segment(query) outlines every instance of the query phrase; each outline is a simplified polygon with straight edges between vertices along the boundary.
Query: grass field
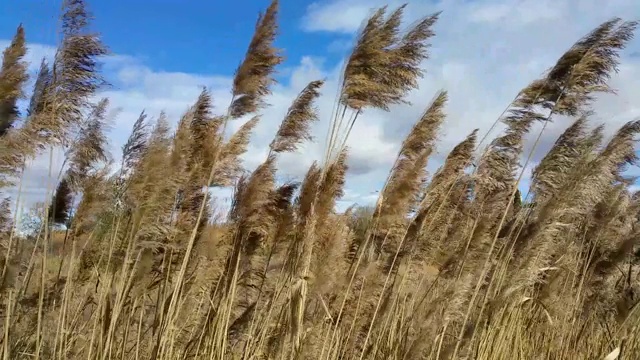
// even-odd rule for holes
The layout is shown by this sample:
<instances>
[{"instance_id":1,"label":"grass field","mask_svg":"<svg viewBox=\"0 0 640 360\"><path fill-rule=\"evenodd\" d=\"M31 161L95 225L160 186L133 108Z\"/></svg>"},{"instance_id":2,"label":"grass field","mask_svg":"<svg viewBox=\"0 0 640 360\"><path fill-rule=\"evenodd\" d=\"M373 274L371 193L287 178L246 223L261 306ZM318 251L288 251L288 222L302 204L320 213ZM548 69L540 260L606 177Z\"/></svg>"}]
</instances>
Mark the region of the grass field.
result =
<instances>
[{"instance_id":1,"label":"grass field","mask_svg":"<svg viewBox=\"0 0 640 360\"><path fill-rule=\"evenodd\" d=\"M54 148L64 150L65 165L40 212L41 222L27 237L17 233L9 199L2 204L1 227L0 352L5 359L640 359L639 319L640 283L640 195L625 170L638 161L634 141L640 130L640 121L630 121L606 139L603 125L591 121L591 102L597 94L611 91L606 82L618 66L618 58L638 24L612 18L578 40L543 76L524 87L496 118L507 129L483 148L484 135L474 130L449 153L439 171L428 177L425 170L447 116L447 92L438 92L405 139L375 206L335 210L347 177L349 152L345 144L354 122L367 121L367 111L401 104L428 65L429 46L439 14L428 15L408 28L401 27L404 7L379 9L365 22L344 68L325 145L326 151L298 182L277 182L278 158L311 140L310 127L319 118L315 103L323 87L322 79L309 83L290 106L260 166L247 172L240 162L271 90L275 68L283 62L281 51L273 46L278 24L278 3L274 0L261 17L232 83L232 103L220 114L213 111L211 94L205 89L178 122L160 113L152 123L144 113L135 123L117 166L107 166L106 116L109 99L96 100L103 80L98 70L99 59L107 53L98 36L87 31L89 19L83 0L65 0L57 54L51 63L43 62L33 89L26 89L27 75L25 30L20 26L12 43L4 52L0 76L0 171L3 188L19 187L26 162L36 156L49 156ZM573 122L534 169L526 196L518 190L531 154L523 151L525 135L559 118ZM213 218L207 187L233 187L233 207L224 219ZM229 121L246 120L236 133L226 137ZM30 97L28 109L18 113L17 100Z\"/></svg>"}]
</instances>

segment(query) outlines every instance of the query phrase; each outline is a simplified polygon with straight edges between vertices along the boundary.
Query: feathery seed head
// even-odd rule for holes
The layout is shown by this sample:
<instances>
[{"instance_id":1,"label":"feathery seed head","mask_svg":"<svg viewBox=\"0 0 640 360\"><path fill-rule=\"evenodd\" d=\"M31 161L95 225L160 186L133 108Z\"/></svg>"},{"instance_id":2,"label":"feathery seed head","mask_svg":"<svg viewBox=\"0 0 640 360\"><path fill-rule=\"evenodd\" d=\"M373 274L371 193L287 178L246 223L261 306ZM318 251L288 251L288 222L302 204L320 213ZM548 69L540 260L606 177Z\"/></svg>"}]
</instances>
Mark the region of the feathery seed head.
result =
<instances>
[{"instance_id":1,"label":"feathery seed head","mask_svg":"<svg viewBox=\"0 0 640 360\"><path fill-rule=\"evenodd\" d=\"M23 87L28 79L27 64L23 59L26 54L25 36L24 29L20 24L10 45L4 50L2 58L2 65L0 69L0 136L4 136L13 125L19 114L17 106L17 101L24 97Z\"/></svg>"},{"instance_id":2,"label":"feathery seed head","mask_svg":"<svg viewBox=\"0 0 640 360\"><path fill-rule=\"evenodd\" d=\"M256 25L255 31L243 61L236 71L233 82L232 92L234 100L230 108L230 115L234 118L238 118L250 113L253 113L265 106L264 96L271 94L270 88L275 82L272 76L275 71L275 67L283 61L280 50L273 47L273 43L277 34L277 22L278 0L273 0L264 15L260 15Z\"/></svg>"},{"instance_id":3,"label":"feathery seed head","mask_svg":"<svg viewBox=\"0 0 640 360\"><path fill-rule=\"evenodd\" d=\"M320 95L319 88L323 85L324 81L317 80L311 82L307 85L293 102L280 126L275 138L270 145L271 150L277 153L291 151L295 151L302 140L311 140L310 129L310 123L318 119L317 110L313 105L314 100Z\"/></svg>"},{"instance_id":4,"label":"feathery seed head","mask_svg":"<svg viewBox=\"0 0 640 360\"><path fill-rule=\"evenodd\" d=\"M241 162L240 156L246 152L249 144L251 134L261 117L255 116L240 127L231 137L228 142L222 145L222 149L217 163L213 180L211 186L227 186L237 179L243 169Z\"/></svg>"},{"instance_id":5,"label":"feathery seed head","mask_svg":"<svg viewBox=\"0 0 640 360\"><path fill-rule=\"evenodd\" d=\"M343 77L343 87L341 91L341 102L347 107L358 110L370 107L388 110L390 105L406 102L403 99L407 92L417 87L417 78L422 77L422 71L419 67L420 63L428 57L426 41L435 34L430 29L438 18L438 14L422 19L402 37L398 36L405 5L396 9L385 21L386 6L378 9L369 19L359 35L357 42L347 62Z\"/></svg>"}]
</instances>

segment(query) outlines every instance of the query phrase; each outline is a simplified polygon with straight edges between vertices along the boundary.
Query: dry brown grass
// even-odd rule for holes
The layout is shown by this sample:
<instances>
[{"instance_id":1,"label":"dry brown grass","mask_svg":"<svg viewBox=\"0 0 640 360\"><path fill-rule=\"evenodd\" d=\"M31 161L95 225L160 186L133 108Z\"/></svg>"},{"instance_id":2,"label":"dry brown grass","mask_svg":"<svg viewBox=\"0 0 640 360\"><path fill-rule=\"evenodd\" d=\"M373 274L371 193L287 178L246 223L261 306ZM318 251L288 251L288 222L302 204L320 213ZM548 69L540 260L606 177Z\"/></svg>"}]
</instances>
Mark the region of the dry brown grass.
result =
<instances>
[{"instance_id":1,"label":"dry brown grass","mask_svg":"<svg viewBox=\"0 0 640 360\"><path fill-rule=\"evenodd\" d=\"M55 217L68 223L68 231L56 231L49 220L56 207L43 206L43 225L27 239L18 238L7 215L1 218L2 264L0 353L3 359L605 359L640 358L638 254L640 195L632 191L624 169L637 161L634 145L640 122L628 122L606 143L600 125L589 131L589 104L597 92L610 91L606 83L637 24L614 19L601 25L570 48L546 74L523 89L499 118L508 129L475 159L479 135L476 130L451 151L442 167L428 180L424 173L440 128L446 121L446 92L439 92L406 139L375 207L334 211L348 175L346 140L356 120L366 121L366 110L401 103L417 83L438 15L427 16L405 32L400 28L404 8L377 11L364 26L346 66L327 136L326 155L311 167L301 183L278 184L275 177L280 153L296 151L302 142L312 140L308 124L318 119L314 104L324 82L312 81L293 103L269 147L269 155L252 173L244 173L240 161L274 80L272 76L283 59L272 44L277 32L277 0L261 16L245 57L234 76L233 99L224 114L213 114L211 95L204 89L173 133L163 113L152 126L143 112L136 122L115 175L106 169L105 111L108 101L90 104L102 81L94 66L106 49L96 36L85 32L88 16L82 0L66 0L63 18L63 38L52 69L43 63L24 126L0 133L0 169L3 179L17 180L25 159L60 145L66 149L67 172L57 177L71 176L74 194L82 198L71 218ZM560 114L576 118L533 173L532 188L524 202L517 188L531 154L523 152L523 140L537 120L546 124ZM8 55L14 63L0 71L0 100L12 103L21 92L23 32L21 28ZM227 218L212 222L206 186L235 186L234 204ZM228 139L223 136L228 123L248 114L254 117Z\"/></svg>"}]
</instances>

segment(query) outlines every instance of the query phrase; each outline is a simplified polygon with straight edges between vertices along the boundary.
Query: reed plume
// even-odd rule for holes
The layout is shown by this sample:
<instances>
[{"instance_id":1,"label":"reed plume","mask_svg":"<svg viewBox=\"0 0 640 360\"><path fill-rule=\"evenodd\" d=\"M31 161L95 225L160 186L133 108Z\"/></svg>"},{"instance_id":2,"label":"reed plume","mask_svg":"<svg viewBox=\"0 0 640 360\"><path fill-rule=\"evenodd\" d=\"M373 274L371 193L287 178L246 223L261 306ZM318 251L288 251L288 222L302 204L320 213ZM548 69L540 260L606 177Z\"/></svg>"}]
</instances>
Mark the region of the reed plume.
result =
<instances>
[{"instance_id":1,"label":"reed plume","mask_svg":"<svg viewBox=\"0 0 640 360\"><path fill-rule=\"evenodd\" d=\"M24 162L25 154L30 152L29 138L20 131L10 131L19 115L17 101L23 98L25 94L23 88L29 77L27 73L27 64L23 59L26 54L25 34L24 29L20 24L9 47L4 50L2 65L0 69L0 158L0 187L12 185L15 176L19 173Z\"/></svg>"},{"instance_id":2,"label":"reed plume","mask_svg":"<svg viewBox=\"0 0 640 360\"><path fill-rule=\"evenodd\" d=\"M389 105L407 103L404 98L410 90L417 88L417 79L424 75L420 65L429 55L427 50L429 46L427 41L435 35L431 28L438 19L439 13L420 19L400 37L400 27L405 5L399 7L385 19L386 7L379 8L367 21L359 34L354 47L347 61L342 75L339 98L328 134L325 162L335 161L344 147L356 121L365 108L370 107L389 111Z\"/></svg>"},{"instance_id":3,"label":"reed plume","mask_svg":"<svg viewBox=\"0 0 640 360\"><path fill-rule=\"evenodd\" d=\"M143 220L149 216L148 221L141 221L144 230L144 226L150 226L155 229L169 222L175 203L176 193L182 184L179 178L174 173L175 169L171 163L172 152L171 147L172 142L169 124L165 115L161 113L150 133L145 148L132 171L124 196L125 206L130 209L136 209Z\"/></svg>"},{"instance_id":4,"label":"reed plume","mask_svg":"<svg viewBox=\"0 0 640 360\"><path fill-rule=\"evenodd\" d=\"M191 148L188 156L189 166L189 171L196 171L196 167L201 167L204 160L204 151L207 141L215 140L208 137L210 130L208 128L213 121L212 109L213 105L211 96L207 89L203 89L191 110L190 117L189 127L191 138L190 144ZM215 128L211 131L216 135L217 129ZM213 124L218 125L215 121Z\"/></svg>"},{"instance_id":5,"label":"reed plume","mask_svg":"<svg viewBox=\"0 0 640 360\"><path fill-rule=\"evenodd\" d=\"M235 321L244 317L243 315L254 310L257 305L264 276L262 272L267 265L268 257L267 250L273 243L273 237L277 229L276 219L272 216L279 214L276 208L279 199L274 196L275 178L275 157L271 155L247 177L241 177L237 184L230 218L234 223L232 249L226 263L224 284L226 292L223 296L228 301L227 306L228 315ZM228 295L237 291L237 306L234 306L234 298Z\"/></svg>"},{"instance_id":6,"label":"reed plume","mask_svg":"<svg viewBox=\"0 0 640 360\"><path fill-rule=\"evenodd\" d=\"M143 110L134 123L132 130L126 142L122 147L122 154L121 167L123 175L136 167L142 156L147 150L149 134L149 124L147 121L147 115Z\"/></svg>"},{"instance_id":7,"label":"reed plume","mask_svg":"<svg viewBox=\"0 0 640 360\"><path fill-rule=\"evenodd\" d=\"M301 184L299 194L295 201L296 215L296 220L295 229L296 233L288 249L286 267L290 276L294 276L298 271L303 253L309 245L307 243L311 240L307 238L308 233L315 225L315 214L314 210L316 199L320 184L322 171L315 161L309 168Z\"/></svg>"},{"instance_id":8,"label":"reed plume","mask_svg":"<svg viewBox=\"0 0 640 360\"><path fill-rule=\"evenodd\" d=\"M275 81L272 77L276 66L280 64L283 60L279 50L272 46L277 33L277 26L278 0L273 0L265 13L260 15L257 21L253 36L243 61L236 71L234 78L232 91L233 99L229 112L232 117L237 118L256 111L265 106L263 98L271 92L270 87Z\"/></svg>"},{"instance_id":9,"label":"reed plume","mask_svg":"<svg viewBox=\"0 0 640 360\"><path fill-rule=\"evenodd\" d=\"M69 159L69 169L67 173L72 184L77 187L81 186L83 179L87 177L89 172L99 163L108 161L110 157L106 135L109 126L106 112L109 104L108 99L104 98L95 105L85 120L79 125L78 132L78 137L73 143L68 155Z\"/></svg>"},{"instance_id":10,"label":"reed plume","mask_svg":"<svg viewBox=\"0 0 640 360\"><path fill-rule=\"evenodd\" d=\"M17 101L24 97L23 87L28 79L27 68L27 64L23 59L26 54L26 45L24 28L21 24L17 29L10 45L3 51L2 66L0 69L0 136L4 136L11 127L19 115L17 105Z\"/></svg>"},{"instance_id":11,"label":"reed plume","mask_svg":"<svg viewBox=\"0 0 640 360\"><path fill-rule=\"evenodd\" d=\"M313 101L320 95L319 89L325 82L317 80L309 83L300 93L288 110L284 120L282 122L274 139L270 145L270 150L277 153L295 151L302 140L312 140L310 133L310 123L318 119L317 110L313 108Z\"/></svg>"},{"instance_id":12,"label":"reed plume","mask_svg":"<svg viewBox=\"0 0 640 360\"><path fill-rule=\"evenodd\" d=\"M105 82L99 72L99 58L107 54L107 50L97 35L89 32L88 28L91 16L87 10L83 0L64 0L63 5L63 13L61 17L61 26L62 40L56 52L52 70L51 90L47 91L47 96L42 114L33 118L29 123L31 132L45 143L65 143L70 130L82 121L84 109L89 106L90 99Z\"/></svg>"},{"instance_id":13,"label":"reed plume","mask_svg":"<svg viewBox=\"0 0 640 360\"><path fill-rule=\"evenodd\" d=\"M207 182L206 178L213 159L211 159L210 147L216 147L217 133L219 123L213 118L212 111L213 104L211 96L207 89L203 89L198 98L187 114L188 118L184 118L180 125L185 127L180 129L180 135L188 139L188 144L184 142L186 153L181 153L176 156L182 156L186 173L184 177L185 184L180 190L180 199L177 205L179 209L178 222L185 234L189 233L196 221L201 205L204 205L203 186ZM202 228L208 221L209 212L205 211L203 217L198 226ZM173 149L177 152L184 149Z\"/></svg>"},{"instance_id":14,"label":"reed plume","mask_svg":"<svg viewBox=\"0 0 640 360\"><path fill-rule=\"evenodd\" d=\"M41 62L32 93L27 111L27 117L35 116L43 111L45 106L45 100L49 97L48 92L51 91L51 83L53 79L53 74L47 61L43 58Z\"/></svg>"},{"instance_id":15,"label":"reed plume","mask_svg":"<svg viewBox=\"0 0 640 360\"><path fill-rule=\"evenodd\" d=\"M348 153L347 149L343 149L336 160L326 168L324 175L319 182L318 187L315 204L313 206L314 215L317 219L318 226L324 226L330 214L334 212L337 200L341 198L344 193L344 188L348 166L347 160L348 158Z\"/></svg>"},{"instance_id":16,"label":"reed plume","mask_svg":"<svg viewBox=\"0 0 640 360\"><path fill-rule=\"evenodd\" d=\"M569 126L557 140L551 149L540 162L532 173L533 181L532 189L536 195L537 201L542 201L546 198L553 195L555 189L562 185L567 174L575 163L581 156L580 146L586 136L587 117L579 117L573 124Z\"/></svg>"},{"instance_id":17,"label":"reed plume","mask_svg":"<svg viewBox=\"0 0 640 360\"><path fill-rule=\"evenodd\" d=\"M385 110L389 110L389 105L406 102L402 99L408 91L417 87L417 79L423 75L423 71L419 66L424 59L428 58L427 45L426 41L434 35L431 28L438 18L439 14L435 14L420 20L401 37L399 29L406 4L394 10L385 20L386 7L379 8L369 19L359 35L357 42L349 58L344 71L341 101L346 106L352 109L361 110L366 107L380 108Z\"/></svg>"},{"instance_id":18,"label":"reed plume","mask_svg":"<svg viewBox=\"0 0 640 360\"><path fill-rule=\"evenodd\" d=\"M456 220L465 201L465 188L460 186L466 181L463 177L464 171L472 161L477 139L477 130L475 130L451 150L442 167L436 172L424 191L424 196L417 208L415 215L410 224L405 235L415 248L415 257L423 261L427 258L437 258L439 253L452 254L458 246L457 242L444 243L445 239L452 234L448 231L456 224Z\"/></svg>"},{"instance_id":19,"label":"reed plume","mask_svg":"<svg viewBox=\"0 0 640 360\"><path fill-rule=\"evenodd\" d=\"M67 224L70 218L73 205L73 192L71 183L65 175L58 184L51 203L49 213L53 222L57 224Z\"/></svg>"},{"instance_id":20,"label":"reed plume","mask_svg":"<svg viewBox=\"0 0 640 360\"><path fill-rule=\"evenodd\" d=\"M473 155L477 140L478 130L475 129L461 142L452 149L448 155L443 166L435 173L427 188L425 199L427 203L439 203L438 198L446 195L445 191L451 183L458 179L463 170L468 166Z\"/></svg>"},{"instance_id":21,"label":"reed plume","mask_svg":"<svg viewBox=\"0 0 640 360\"><path fill-rule=\"evenodd\" d=\"M212 186L228 186L234 183L244 170L240 161L240 155L246 153L252 132L257 125L260 119L258 116L255 116L240 127L222 147L219 161L219 165L216 165L216 172L213 177Z\"/></svg>"},{"instance_id":22,"label":"reed plume","mask_svg":"<svg viewBox=\"0 0 640 360\"><path fill-rule=\"evenodd\" d=\"M401 146L397 159L381 194L379 204L374 215L378 222L377 247L385 243L387 248L385 252L394 257L406 226L406 218L410 212L414 210L419 200L417 196L420 192L426 176L426 167L428 159L433 151L438 131L445 118L444 107L447 100L447 93L443 91L438 94L413 127Z\"/></svg>"}]
</instances>

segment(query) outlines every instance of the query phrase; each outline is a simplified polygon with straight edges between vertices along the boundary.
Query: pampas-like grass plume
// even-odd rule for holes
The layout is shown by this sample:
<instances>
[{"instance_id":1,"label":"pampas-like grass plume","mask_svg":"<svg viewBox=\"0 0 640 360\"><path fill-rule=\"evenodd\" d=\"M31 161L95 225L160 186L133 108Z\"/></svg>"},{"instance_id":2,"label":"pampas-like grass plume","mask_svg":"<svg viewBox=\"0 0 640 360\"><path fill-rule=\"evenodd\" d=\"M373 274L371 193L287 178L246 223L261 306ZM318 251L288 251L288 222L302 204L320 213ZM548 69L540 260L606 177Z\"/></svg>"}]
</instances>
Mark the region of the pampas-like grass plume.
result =
<instances>
[{"instance_id":1,"label":"pampas-like grass plume","mask_svg":"<svg viewBox=\"0 0 640 360\"><path fill-rule=\"evenodd\" d=\"M416 123L402 144L395 163L379 199L374 217L378 223L375 243L379 248L384 244L386 248L386 253L393 258L402 239L408 216L410 212L415 210L418 200L418 195L425 180L427 161L433 151L438 131L445 118L444 109L447 99L447 93L441 90Z\"/></svg>"},{"instance_id":2,"label":"pampas-like grass plume","mask_svg":"<svg viewBox=\"0 0 640 360\"><path fill-rule=\"evenodd\" d=\"M34 132L46 143L56 142L65 143L69 132L76 125L81 123L84 111L95 92L105 83L99 72L99 58L107 54L107 50L97 35L88 31L90 16L83 0L65 0L63 4L64 11L61 20L63 39L57 50L53 66L52 75L51 90L47 92L43 113L30 121Z\"/></svg>"},{"instance_id":3,"label":"pampas-like grass plume","mask_svg":"<svg viewBox=\"0 0 640 360\"><path fill-rule=\"evenodd\" d=\"M66 225L71 215L73 204L73 191L71 183L65 175L59 182L50 205L49 215L53 223Z\"/></svg>"},{"instance_id":4,"label":"pampas-like grass plume","mask_svg":"<svg viewBox=\"0 0 640 360\"><path fill-rule=\"evenodd\" d=\"M255 116L240 127L222 147L218 164L212 181L211 186L229 186L235 182L243 170L240 160L240 156L246 152L252 132L257 125L260 119L258 116Z\"/></svg>"},{"instance_id":5,"label":"pampas-like grass plume","mask_svg":"<svg viewBox=\"0 0 640 360\"><path fill-rule=\"evenodd\" d=\"M27 64L23 59L26 54L25 34L24 29L20 24L10 45L3 52L2 66L0 69L0 136L4 136L8 130L13 124L19 114L17 106L17 101L24 97L23 87L28 79Z\"/></svg>"},{"instance_id":6,"label":"pampas-like grass plume","mask_svg":"<svg viewBox=\"0 0 640 360\"><path fill-rule=\"evenodd\" d=\"M318 119L317 111L313 106L314 100L320 95L319 89L325 82L317 80L309 83L300 93L288 110L284 120L282 122L274 139L270 145L271 151L278 153L282 152L295 151L302 140L311 140L310 129L310 124Z\"/></svg>"},{"instance_id":7,"label":"pampas-like grass plume","mask_svg":"<svg viewBox=\"0 0 640 360\"><path fill-rule=\"evenodd\" d=\"M395 163L381 196L381 200L377 216L384 218L390 216L396 216L402 219L412 210L415 205L414 195L418 193L424 174L428 158L433 151L438 131L445 118L444 109L447 99L447 92L441 91L435 98L416 123L402 144Z\"/></svg>"},{"instance_id":8,"label":"pampas-like grass plume","mask_svg":"<svg viewBox=\"0 0 640 360\"><path fill-rule=\"evenodd\" d=\"M265 13L259 16L253 36L244 59L236 71L234 78L232 92L234 99L230 107L230 113L232 117L237 118L247 114L255 112L264 106L264 96L270 94L270 87L274 82L272 76L276 67L284 60L278 49L272 46L277 33L277 24L278 0L273 0Z\"/></svg>"},{"instance_id":9,"label":"pampas-like grass plume","mask_svg":"<svg viewBox=\"0 0 640 360\"><path fill-rule=\"evenodd\" d=\"M414 216L408 228L406 238L414 244L417 259L423 259L428 256L433 257L438 256L435 250L444 245L440 242L449 235L448 231L454 223L452 218L460 211L459 207L466 200L460 198L459 185L463 179L464 170L472 161L477 139L477 130L475 130L451 150L444 164L435 174L424 191L424 197L418 206ZM454 241L446 245L449 250L457 248Z\"/></svg>"},{"instance_id":10,"label":"pampas-like grass plume","mask_svg":"<svg viewBox=\"0 0 640 360\"><path fill-rule=\"evenodd\" d=\"M325 224L330 214L333 213L336 203L340 199L344 193L344 188L348 166L347 160L348 158L348 152L345 148L339 155L335 162L329 165L325 171L318 184L317 197L314 207L315 216L319 225Z\"/></svg>"},{"instance_id":11,"label":"pampas-like grass plume","mask_svg":"<svg viewBox=\"0 0 640 360\"><path fill-rule=\"evenodd\" d=\"M35 116L44 110L45 101L48 97L48 92L51 91L51 83L53 79L53 75L47 61L43 58L41 62L32 93L27 111L28 117Z\"/></svg>"},{"instance_id":12,"label":"pampas-like grass plume","mask_svg":"<svg viewBox=\"0 0 640 360\"><path fill-rule=\"evenodd\" d=\"M147 149L149 133L149 125L147 121L147 115L143 110L134 123L131 133L122 148L122 154L121 167L125 173L132 169L134 169Z\"/></svg>"},{"instance_id":13,"label":"pampas-like grass plume","mask_svg":"<svg viewBox=\"0 0 640 360\"><path fill-rule=\"evenodd\" d=\"M208 137L210 131L208 128L210 123L213 121L212 110L213 105L211 96L208 90L203 89L191 110L190 115L191 119L189 124L191 137L191 145L190 153L188 157L190 164L188 165L191 171L195 171L195 167L199 167L203 165L204 157L204 149L207 141L215 140ZM217 135L217 129L214 128L212 132Z\"/></svg>"},{"instance_id":14,"label":"pampas-like grass plume","mask_svg":"<svg viewBox=\"0 0 640 360\"><path fill-rule=\"evenodd\" d=\"M404 98L408 92L418 87L418 78L424 75L420 65L428 56L428 41L434 34L431 28L437 20L439 14L423 18L416 23L402 36L400 36L400 27L405 6L400 6L385 20L386 7L378 9L369 19L360 33L343 71L339 96L329 130L324 162L328 164L336 159L344 148L357 119L367 107L388 110L392 104L408 103Z\"/></svg>"},{"instance_id":15,"label":"pampas-like grass plume","mask_svg":"<svg viewBox=\"0 0 640 360\"><path fill-rule=\"evenodd\" d=\"M359 35L357 42L347 62L343 76L342 101L344 105L352 109L361 110L366 107L372 107L388 110L390 105L405 102L403 98L407 92L417 86L417 80L423 73L419 66L422 61L428 57L426 41L434 35L431 28L437 20L439 13L420 20L401 37L399 29L405 6L400 6L385 19L386 7L380 8L369 19Z\"/></svg>"},{"instance_id":16,"label":"pampas-like grass plume","mask_svg":"<svg viewBox=\"0 0 640 360\"><path fill-rule=\"evenodd\" d=\"M110 156L107 146L106 132L109 126L107 117L108 99L104 98L97 103L88 116L79 126L78 132L79 138L71 145L69 157L69 166L68 175L71 183L75 186L81 187L83 179L87 177L89 171L99 163L108 161Z\"/></svg>"}]
</instances>

